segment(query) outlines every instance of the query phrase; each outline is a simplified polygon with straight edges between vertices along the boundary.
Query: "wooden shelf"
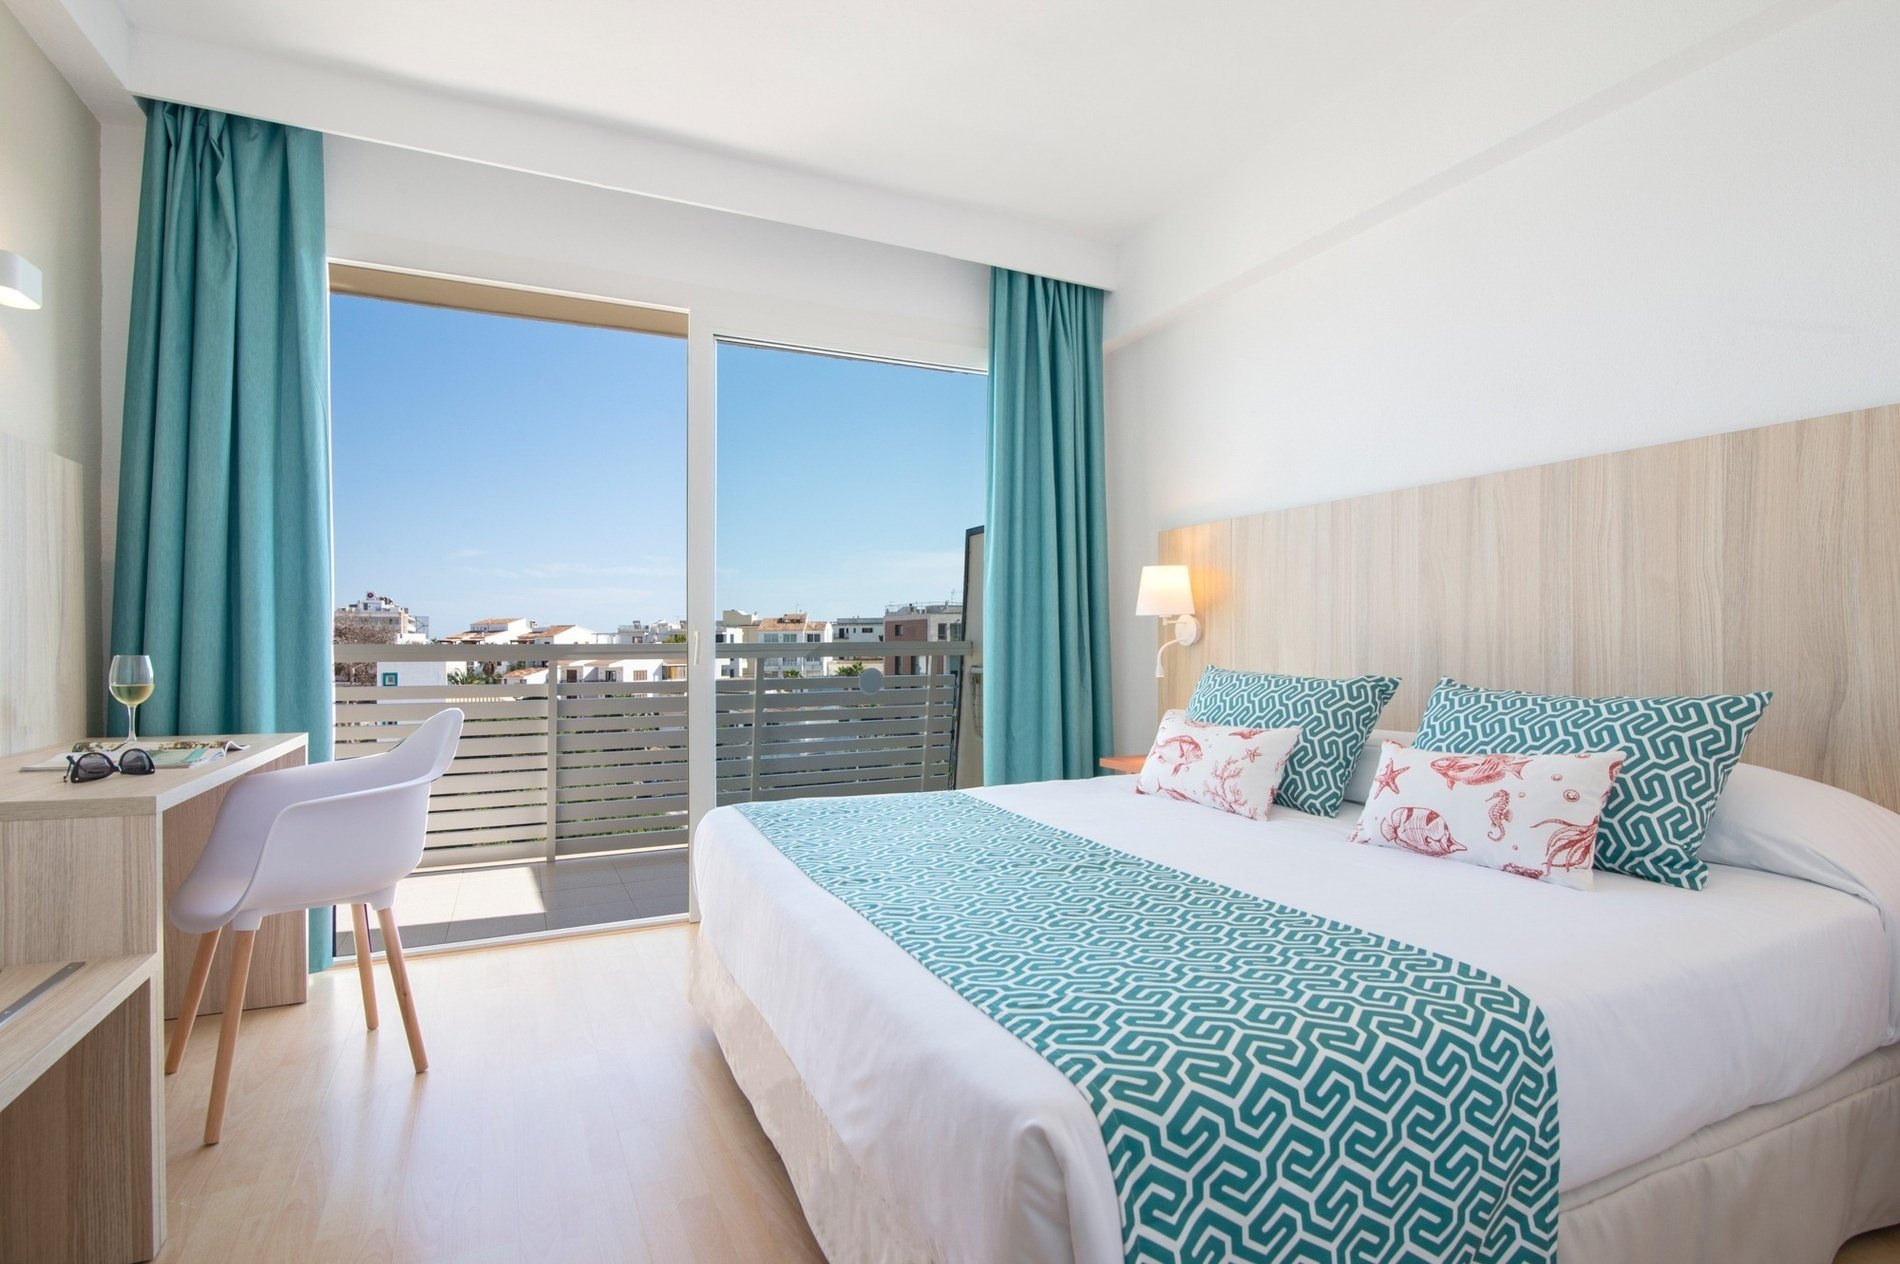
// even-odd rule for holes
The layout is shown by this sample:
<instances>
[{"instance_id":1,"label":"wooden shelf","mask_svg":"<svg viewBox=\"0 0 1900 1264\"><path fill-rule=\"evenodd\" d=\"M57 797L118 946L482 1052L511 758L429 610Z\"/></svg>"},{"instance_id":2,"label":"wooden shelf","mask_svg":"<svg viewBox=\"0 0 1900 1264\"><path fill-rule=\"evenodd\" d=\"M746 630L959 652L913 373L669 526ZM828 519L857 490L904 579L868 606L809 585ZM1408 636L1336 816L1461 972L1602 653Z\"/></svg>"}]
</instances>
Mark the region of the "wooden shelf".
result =
<instances>
[{"instance_id":1,"label":"wooden shelf","mask_svg":"<svg viewBox=\"0 0 1900 1264\"><path fill-rule=\"evenodd\" d=\"M152 1259L164 1239L164 1152L157 1013L159 954L145 953L92 959L33 998L0 1028L0 1226L0 1264L111 1264ZM21 964L0 971L0 1005L18 1000L60 973L67 961Z\"/></svg>"},{"instance_id":2,"label":"wooden shelf","mask_svg":"<svg viewBox=\"0 0 1900 1264\"><path fill-rule=\"evenodd\" d=\"M1099 761L1099 766L1108 771L1124 774L1139 774L1146 760L1146 755L1103 756Z\"/></svg>"},{"instance_id":3,"label":"wooden shelf","mask_svg":"<svg viewBox=\"0 0 1900 1264\"><path fill-rule=\"evenodd\" d=\"M10 1104L87 1035L141 985L157 978L160 957L155 953L94 960L35 999L19 1013L0 1026L0 1109ZM57 973L66 962L46 962L0 969L0 1010L5 1008Z\"/></svg>"}]
</instances>

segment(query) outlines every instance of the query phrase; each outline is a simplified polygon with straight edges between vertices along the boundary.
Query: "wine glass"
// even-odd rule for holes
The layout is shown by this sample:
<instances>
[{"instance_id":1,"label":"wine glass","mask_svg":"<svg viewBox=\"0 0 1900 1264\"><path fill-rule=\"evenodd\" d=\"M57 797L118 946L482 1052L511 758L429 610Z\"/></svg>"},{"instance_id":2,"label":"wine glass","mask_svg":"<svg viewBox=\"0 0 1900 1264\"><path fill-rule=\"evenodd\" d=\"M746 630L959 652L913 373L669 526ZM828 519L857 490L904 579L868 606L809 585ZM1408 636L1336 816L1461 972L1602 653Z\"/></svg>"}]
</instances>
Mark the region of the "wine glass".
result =
<instances>
[{"instance_id":1,"label":"wine glass","mask_svg":"<svg viewBox=\"0 0 1900 1264\"><path fill-rule=\"evenodd\" d=\"M136 742L136 708L152 695L155 685L153 667L150 657L145 655L115 655L111 660L108 683L111 696L126 707L128 715L127 742Z\"/></svg>"}]
</instances>

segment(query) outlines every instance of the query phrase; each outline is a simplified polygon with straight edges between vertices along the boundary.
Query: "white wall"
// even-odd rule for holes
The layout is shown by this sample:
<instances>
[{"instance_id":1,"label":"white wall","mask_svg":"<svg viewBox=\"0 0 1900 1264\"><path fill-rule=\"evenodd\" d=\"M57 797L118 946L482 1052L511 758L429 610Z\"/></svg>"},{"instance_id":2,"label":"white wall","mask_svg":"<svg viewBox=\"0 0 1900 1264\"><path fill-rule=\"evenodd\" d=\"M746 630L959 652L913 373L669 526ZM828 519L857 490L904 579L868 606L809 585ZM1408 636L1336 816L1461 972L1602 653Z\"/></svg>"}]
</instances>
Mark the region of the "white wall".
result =
<instances>
[{"instance_id":1,"label":"white wall","mask_svg":"<svg viewBox=\"0 0 1900 1264\"><path fill-rule=\"evenodd\" d=\"M389 146L331 137L325 145L329 244L333 257L681 308L721 333L968 367L983 364L987 342L987 268L937 255Z\"/></svg>"},{"instance_id":2,"label":"white wall","mask_svg":"<svg viewBox=\"0 0 1900 1264\"><path fill-rule=\"evenodd\" d=\"M100 406L99 129L92 115L7 10L0 7L0 247L23 255L44 272L44 306L36 312L0 307L0 430L79 464L87 471L87 524L96 524L96 477L99 466L98 418ZM89 584L85 598L86 626L72 631L83 640L88 663L99 663L101 643L98 587ZM99 553L99 537L89 531L84 545L89 574ZM0 611L0 653L10 642L7 611ZM102 711L101 697L88 699L95 719Z\"/></svg>"},{"instance_id":3,"label":"white wall","mask_svg":"<svg viewBox=\"0 0 1900 1264\"><path fill-rule=\"evenodd\" d=\"M101 295L100 349L100 446L101 598L105 635L110 636L116 537L117 506L132 285L135 257L144 136L142 125L109 121L99 128L99 175Z\"/></svg>"},{"instance_id":4,"label":"white wall","mask_svg":"<svg viewBox=\"0 0 1900 1264\"><path fill-rule=\"evenodd\" d=\"M1107 362L1113 610L1132 610L1137 568L1153 559L1156 532L1167 527L1900 400L1900 19L1892 0L1848 0L1720 58L1672 83L1116 349ZM1143 749L1155 725L1151 622L1118 612L1115 684L1119 748Z\"/></svg>"},{"instance_id":5,"label":"white wall","mask_svg":"<svg viewBox=\"0 0 1900 1264\"><path fill-rule=\"evenodd\" d=\"M1114 247L1071 230L999 212L849 181L531 106L498 102L327 59L284 57L135 27L125 34L124 81L138 95L225 110L429 153L453 154L521 172L657 197L699 208L718 208L871 241L1103 284L1112 278Z\"/></svg>"},{"instance_id":6,"label":"white wall","mask_svg":"<svg viewBox=\"0 0 1900 1264\"><path fill-rule=\"evenodd\" d=\"M1300 115L1268 129L1258 150L1235 154L1219 172L1181 192L1165 210L1122 245L1106 322L1111 348L1180 319L1187 312L1308 259L1753 44L1765 41L1841 0L1507 0L1469 0L1457 20L1387 59L1362 63L1329 93L1316 95Z\"/></svg>"}]
</instances>

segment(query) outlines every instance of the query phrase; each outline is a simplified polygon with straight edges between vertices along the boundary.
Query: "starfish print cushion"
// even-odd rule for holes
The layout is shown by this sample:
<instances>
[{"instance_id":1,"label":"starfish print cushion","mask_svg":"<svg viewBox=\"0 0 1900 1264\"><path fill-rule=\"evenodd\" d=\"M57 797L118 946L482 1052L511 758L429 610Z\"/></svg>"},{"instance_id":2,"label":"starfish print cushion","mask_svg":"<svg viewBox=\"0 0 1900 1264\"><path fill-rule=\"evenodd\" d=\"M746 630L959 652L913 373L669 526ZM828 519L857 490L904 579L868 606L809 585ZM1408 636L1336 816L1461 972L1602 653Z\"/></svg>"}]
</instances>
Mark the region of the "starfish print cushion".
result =
<instances>
[{"instance_id":1,"label":"starfish print cushion","mask_svg":"<svg viewBox=\"0 0 1900 1264\"><path fill-rule=\"evenodd\" d=\"M1350 841L1411 851L1424 856L1453 859L1581 890L1591 890L1599 824L1624 758L1623 752L1546 755L1462 754L1413 748L1389 741L1383 744L1372 791Z\"/></svg>"},{"instance_id":2,"label":"starfish print cushion","mask_svg":"<svg viewBox=\"0 0 1900 1264\"><path fill-rule=\"evenodd\" d=\"M1429 749L1470 754L1506 750L1545 755L1621 749L1628 756L1604 820L1596 858L1597 867L1684 888L1702 890L1709 875L1698 853L1715 803L1771 697L1770 693L1673 697L1569 697L1487 689L1444 678L1434 688L1413 744Z\"/></svg>"},{"instance_id":3,"label":"starfish print cushion","mask_svg":"<svg viewBox=\"0 0 1900 1264\"><path fill-rule=\"evenodd\" d=\"M1184 710L1171 710L1164 715L1156 739L1136 782L1136 793L1162 796L1214 808L1255 820L1267 818L1286 765L1300 737L1300 729L1236 727L1190 720Z\"/></svg>"}]
</instances>

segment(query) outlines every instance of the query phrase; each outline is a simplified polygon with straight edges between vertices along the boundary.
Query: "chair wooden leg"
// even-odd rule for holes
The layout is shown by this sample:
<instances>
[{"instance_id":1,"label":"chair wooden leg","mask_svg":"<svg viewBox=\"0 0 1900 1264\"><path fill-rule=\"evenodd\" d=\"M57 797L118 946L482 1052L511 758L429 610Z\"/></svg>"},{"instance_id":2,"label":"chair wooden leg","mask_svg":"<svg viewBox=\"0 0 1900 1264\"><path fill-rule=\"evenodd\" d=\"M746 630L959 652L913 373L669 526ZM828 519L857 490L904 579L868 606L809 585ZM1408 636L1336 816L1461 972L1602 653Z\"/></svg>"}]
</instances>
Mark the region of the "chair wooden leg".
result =
<instances>
[{"instance_id":1,"label":"chair wooden leg","mask_svg":"<svg viewBox=\"0 0 1900 1264\"><path fill-rule=\"evenodd\" d=\"M256 931L237 931L235 937L230 979L226 989L225 1004L204 1137L206 1145L217 1144L220 1139L226 1099L243 1008Z\"/></svg>"},{"instance_id":2,"label":"chair wooden leg","mask_svg":"<svg viewBox=\"0 0 1900 1264\"><path fill-rule=\"evenodd\" d=\"M170 1075L179 1069L201 1002L220 937L222 928L201 935L196 955L164 1067L165 1074Z\"/></svg>"},{"instance_id":3,"label":"chair wooden leg","mask_svg":"<svg viewBox=\"0 0 1900 1264\"><path fill-rule=\"evenodd\" d=\"M384 941L386 958L392 977L412 1056L415 1071L420 1074L428 1069L428 1061L416 1016L398 930L392 908L378 909L378 918Z\"/></svg>"},{"instance_id":4,"label":"chair wooden leg","mask_svg":"<svg viewBox=\"0 0 1900 1264\"><path fill-rule=\"evenodd\" d=\"M371 1031L378 1029L379 1019L371 955L371 947L366 904L357 903L351 906L356 959L367 1027Z\"/></svg>"}]
</instances>

